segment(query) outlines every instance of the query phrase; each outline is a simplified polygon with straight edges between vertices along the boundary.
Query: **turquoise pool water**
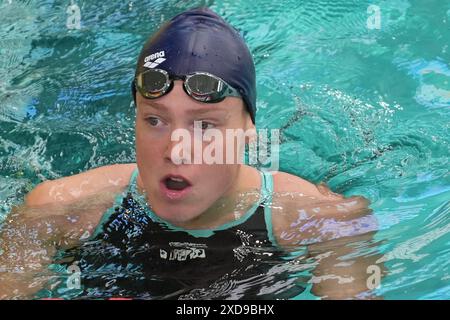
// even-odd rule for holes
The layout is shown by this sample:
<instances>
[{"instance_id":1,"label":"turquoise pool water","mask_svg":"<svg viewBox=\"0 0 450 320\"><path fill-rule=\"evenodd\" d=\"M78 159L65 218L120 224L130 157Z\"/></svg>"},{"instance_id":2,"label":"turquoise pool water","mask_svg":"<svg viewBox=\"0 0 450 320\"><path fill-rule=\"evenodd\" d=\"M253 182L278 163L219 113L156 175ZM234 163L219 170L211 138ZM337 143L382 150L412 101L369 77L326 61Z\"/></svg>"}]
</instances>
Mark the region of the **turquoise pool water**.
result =
<instances>
[{"instance_id":1,"label":"turquoise pool water","mask_svg":"<svg viewBox=\"0 0 450 320\"><path fill-rule=\"evenodd\" d=\"M241 31L254 55L258 86L257 128L281 129L280 169L316 182L326 181L334 191L349 195L360 194L370 199L372 208L380 226L372 241L359 244L357 255L364 255L369 246L375 246L383 256L388 273L376 292L387 299L450 299L450 177L449 173L450 113L450 3L443 1L297 1L126 1L104 2L76 0L81 12L81 30L66 28L69 1L10 1L0 2L0 222L7 216L11 206L22 201L24 194L41 181L77 173L106 164L134 162L134 110L130 105L129 83L134 71L134 63L143 42L165 19L194 6L208 5ZM380 29L367 22L374 11L367 12L370 4L380 8ZM314 299L307 291L297 298Z\"/></svg>"}]
</instances>

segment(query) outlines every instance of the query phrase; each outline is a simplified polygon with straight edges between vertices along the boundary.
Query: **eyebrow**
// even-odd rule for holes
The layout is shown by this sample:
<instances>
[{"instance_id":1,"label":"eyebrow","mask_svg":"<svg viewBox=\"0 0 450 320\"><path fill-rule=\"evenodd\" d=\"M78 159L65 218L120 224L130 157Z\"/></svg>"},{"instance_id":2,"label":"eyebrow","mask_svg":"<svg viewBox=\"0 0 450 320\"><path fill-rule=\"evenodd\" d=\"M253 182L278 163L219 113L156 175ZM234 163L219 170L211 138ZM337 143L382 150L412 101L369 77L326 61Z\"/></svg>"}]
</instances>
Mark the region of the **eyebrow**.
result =
<instances>
[{"instance_id":1,"label":"eyebrow","mask_svg":"<svg viewBox=\"0 0 450 320\"><path fill-rule=\"evenodd\" d=\"M226 110L219 108L210 108L206 109L191 109L185 110L188 112L194 114L203 114L211 112L227 112ZM149 107L155 109L162 109L162 111L167 111L168 108L163 104L153 101L145 103L142 105L145 106L147 108Z\"/></svg>"}]
</instances>

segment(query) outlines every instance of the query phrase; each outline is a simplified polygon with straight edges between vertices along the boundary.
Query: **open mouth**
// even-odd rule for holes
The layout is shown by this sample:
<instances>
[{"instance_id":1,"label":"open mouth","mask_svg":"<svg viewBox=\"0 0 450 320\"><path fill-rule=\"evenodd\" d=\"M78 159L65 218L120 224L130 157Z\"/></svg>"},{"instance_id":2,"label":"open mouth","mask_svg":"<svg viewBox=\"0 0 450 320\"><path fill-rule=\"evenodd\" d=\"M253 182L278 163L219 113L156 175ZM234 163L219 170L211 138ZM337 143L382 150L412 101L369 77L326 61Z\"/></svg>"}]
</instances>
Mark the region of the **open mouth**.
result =
<instances>
[{"instance_id":1,"label":"open mouth","mask_svg":"<svg viewBox=\"0 0 450 320\"><path fill-rule=\"evenodd\" d=\"M177 178L168 178L164 180L166 187L170 190L175 190L179 191L184 189L189 186L188 182L185 181L185 180Z\"/></svg>"},{"instance_id":2,"label":"open mouth","mask_svg":"<svg viewBox=\"0 0 450 320\"><path fill-rule=\"evenodd\" d=\"M171 176L166 176L163 180L163 182L167 189L175 191L179 191L183 190L188 187L192 185L191 184L188 180L183 177L170 175Z\"/></svg>"},{"instance_id":3,"label":"open mouth","mask_svg":"<svg viewBox=\"0 0 450 320\"><path fill-rule=\"evenodd\" d=\"M171 201L176 200L181 200L185 198L189 195L192 190L192 184L186 178L179 176L169 175L165 177L160 181L161 191L165 198Z\"/></svg>"}]
</instances>

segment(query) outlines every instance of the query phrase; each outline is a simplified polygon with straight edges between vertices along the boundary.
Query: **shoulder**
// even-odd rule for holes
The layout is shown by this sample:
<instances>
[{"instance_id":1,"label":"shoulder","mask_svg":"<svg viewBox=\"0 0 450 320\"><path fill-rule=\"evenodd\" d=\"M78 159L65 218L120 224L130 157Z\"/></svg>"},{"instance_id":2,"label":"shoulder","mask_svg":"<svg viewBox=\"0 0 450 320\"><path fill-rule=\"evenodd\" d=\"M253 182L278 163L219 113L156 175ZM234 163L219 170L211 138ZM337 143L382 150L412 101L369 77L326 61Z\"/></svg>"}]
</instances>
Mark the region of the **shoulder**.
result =
<instances>
[{"instance_id":1,"label":"shoulder","mask_svg":"<svg viewBox=\"0 0 450 320\"><path fill-rule=\"evenodd\" d=\"M29 193L25 197L25 204L28 206L38 206L47 204L64 203L68 203L80 200L87 197L92 196L98 193L102 190L113 190L122 189L128 185L132 173L137 166L134 162L129 164L118 164L103 166L70 176L64 177L59 179L46 181L39 184Z\"/></svg>"},{"instance_id":2,"label":"shoulder","mask_svg":"<svg viewBox=\"0 0 450 320\"><path fill-rule=\"evenodd\" d=\"M280 172L273 173L274 188L273 199L271 207L273 232L279 244L283 246L289 246L299 241L318 238L322 236L321 228L326 225L327 221L335 223L339 226L339 221L343 222L348 221L366 216L371 212L368 200L361 196L352 196L347 198L342 195L332 192L328 186L323 183L316 185L306 180L291 174Z\"/></svg>"},{"instance_id":3,"label":"shoulder","mask_svg":"<svg viewBox=\"0 0 450 320\"><path fill-rule=\"evenodd\" d=\"M288 208L289 213L294 212L294 216L298 210L291 210L302 208L317 208L318 206L330 209L321 211L313 210L312 215L318 217L323 218L332 216L342 218L349 218L354 217L356 212L364 211L366 214L370 202L365 198L361 196L352 196L348 197L334 192L324 183L314 184L297 176L290 174L281 172L277 172L273 174L274 187L273 198L273 203L278 205L279 208Z\"/></svg>"},{"instance_id":4,"label":"shoulder","mask_svg":"<svg viewBox=\"0 0 450 320\"><path fill-rule=\"evenodd\" d=\"M281 197L288 192L292 199L292 195L296 195L300 197L311 197L318 200L325 200L342 199L343 196L333 192L323 183L317 185L310 182L302 178L289 173L281 172L272 172L274 188L274 192L276 196Z\"/></svg>"}]
</instances>

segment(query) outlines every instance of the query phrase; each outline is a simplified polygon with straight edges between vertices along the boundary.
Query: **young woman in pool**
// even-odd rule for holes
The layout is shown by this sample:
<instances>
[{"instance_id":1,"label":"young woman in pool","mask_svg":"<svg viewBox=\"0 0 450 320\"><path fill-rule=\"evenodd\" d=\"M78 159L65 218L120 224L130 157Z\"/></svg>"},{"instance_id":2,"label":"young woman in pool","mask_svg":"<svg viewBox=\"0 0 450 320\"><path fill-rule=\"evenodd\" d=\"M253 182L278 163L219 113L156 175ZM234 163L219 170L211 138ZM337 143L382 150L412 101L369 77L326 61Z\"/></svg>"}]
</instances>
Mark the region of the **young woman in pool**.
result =
<instances>
[{"instance_id":1,"label":"young woman in pool","mask_svg":"<svg viewBox=\"0 0 450 320\"><path fill-rule=\"evenodd\" d=\"M107 297L119 292L140 297L160 298L188 296L227 274L245 271L254 277L263 272L254 261L264 261L267 255L255 253L253 247L274 247L286 251L301 244L309 245L309 255L318 256L313 291L316 295L331 298L356 297L366 290L367 266L376 262L356 257L350 265L337 264L337 258L352 251L344 245L333 247L332 254L322 255L321 243L350 234L337 229L352 226L356 220L369 217L368 201L361 197L346 198L332 192L323 185L317 186L296 176L281 172L264 172L243 164L192 164L186 159L174 158L174 149L179 143L170 138L175 129L184 129L192 133L198 121L202 130L215 129L223 133L228 129L254 129L256 108L255 70L251 55L241 36L221 18L209 9L201 8L187 11L173 18L148 40L139 56L132 91L136 107L136 163L105 166L72 176L42 183L26 196L25 206L15 209L2 231L0 266L1 276L0 297L29 297L44 285L34 276L46 269L58 251L74 248L71 261L81 269L83 285L88 297ZM108 280L89 272L114 263L123 267L130 264L139 269L139 277L134 278L127 273L113 277L116 289L124 288L129 291L108 291ZM234 297L257 298L259 293L253 289ZM161 274L165 281L157 285L145 278ZM370 239L368 227L359 237ZM28 287L32 278L35 286ZM336 228L329 228L334 221ZM352 281L340 281L350 277Z\"/></svg>"}]
</instances>

